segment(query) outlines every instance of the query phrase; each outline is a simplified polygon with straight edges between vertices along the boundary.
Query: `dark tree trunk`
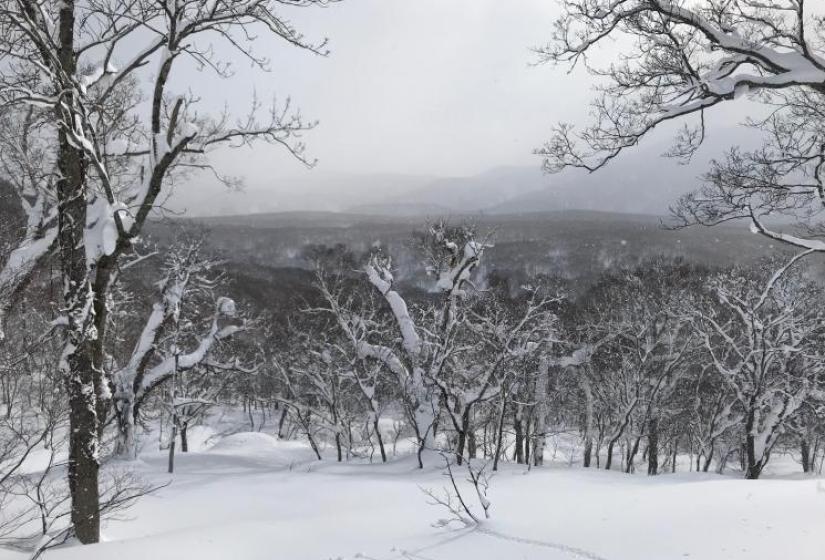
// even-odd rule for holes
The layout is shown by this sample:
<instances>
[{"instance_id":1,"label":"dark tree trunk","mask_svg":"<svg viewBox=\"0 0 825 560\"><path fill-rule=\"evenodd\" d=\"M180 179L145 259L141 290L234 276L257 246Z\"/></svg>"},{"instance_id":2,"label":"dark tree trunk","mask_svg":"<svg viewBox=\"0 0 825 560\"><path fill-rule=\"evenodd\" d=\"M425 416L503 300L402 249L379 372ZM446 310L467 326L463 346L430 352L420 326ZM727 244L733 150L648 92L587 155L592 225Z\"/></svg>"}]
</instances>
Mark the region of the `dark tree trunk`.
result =
<instances>
[{"instance_id":1,"label":"dark tree trunk","mask_svg":"<svg viewBox=\"0 0 825 560\"><path fill-rule=\"evenodd\" d=\"M622 436L630 421L630 416L634 407L630 407L626 412L623 420L619 427L610 440L607 447L608 454L605 466L605 470L610 470L612 465L613 455L613 451L616 444Z\"/></svg>"},{"instance_id":2,"label":"dark tree trunk","mask_svg":"<svg viewBox=\"0 0 825 560\"><path fill-rule=\"evenodd\" d=\"M525 464L530 464L531 454L531 448L530 444L531 434L531 425L530 418L529 415L525 425L525 435L523 444L524 446L524 458Z\"/></svg>"},{"instance_id":3,"label":"dark tree trunk","mask_svg":"<svg viewBox=\"0 0 825 560\"><path fill-rule=\"evenodd\" d=\"M502 404L497 427L495 450L492 471L498 471L498 464L501 456L503 443L503 435L506 411L506 393L502 389Z\"/></svg>"},{"instance_id":4,"label":"dark tree trunk","mask_svg":"<svg viewBox=\"0 0 825 560\"><path fill-rule=\"evenodd\" d=\"M387 458L383 440L379 427L378 417L376 417L373 422L373 426L379 446L382 462L385 463L387 462Z\"/></svg>"},{"instance_id":5,"label":"dark tree trunk","mask_svg":"<svg viewBox=\"0 0 825 560\"><path fill-rule=\"evenodd\" d=\"M581 379L580 383L584 394L585 400L584 435L584 449L583 466L587 468L591 466L592 451L593 445L594 418L593 409L593 399L591 387L589 380L584 372L580 372Z\"/></svg>"},{"instance_id":6,"label":"dark tree trunk","mask_svg":"<svg viewBox=\"0 0 825 560\"><path fill-rule=\"evenodd\" d=\"M758 479L764 466L763 458L757 458L755 452L755 437L749 433L746 437L746 479L754 480Z\"/></svg>"},{"instance_id":7,"label":"dark tree trunk","mask_svg":"<svg viewBox=\"0 0 825 560\"><path fill-rule=\"evenodd\" d=\"M471 426L467 436L467 448L468 458L473 459L477 458L477 442L475 433Z\"/></svg>"},{"instance_id":8,"label":"dark tree trunk","mask_svg":"<svg viewBox=\"0 0 825 560\"><path fill-rule=\"evenodd\" d=\"M280 440L284 438L283 430L287 416L288 412L288 408L284 405L282 408L281 414L278 425L278 436Z\"/></svg>"},{"instance_id":9,"label":"dark tree trunk","mask_svg":"<svg viewBox=\"0 0 825 560\"><path fill-rule=\"evenodd\" d=\"M188 426L188 422L182 422L181 425L180 430L181 448L181 452L186 453L189 451L188 446L188 439L187 434Z\"/></svg>"},{"instance_id":10,"label":"dark tree trunk","mask_svg":"<svg viewBox=\"0 0 825 560\"><path fill-rule=\"evenodd\" d=\"M467 449L471 452L469 457L473 457L475 452L475 442L474 438L470 439L472 427L471 428L470 414L471 410L469 406L464 408L461 417L461 425L457 427L457 431L456 460L458 465L462 465L465 448L471 446L473 450Z\"/></svg>"},{"instance_id":11,"label":"dark tree trunk","mask_svg":"<svg viewBox=\"0 0 825 560\"><path fill-rule=\"evenodd\" d=\"M462 430L460 430L457 435L455 454L456 458L456 462L459 466L463 464L463 458L464 450L466 443L466 433Z\"/></svg>"},{"instance_id":12,"label":"dark tree trunk","mask_svg":"<svg viewBox=\"0 0 825 560\"><path fill-rule=\"evenodd\" d=\"M754 414L751 410L748 415L746 420L745 431L746 436L745 445L745 455L746 463L745 467L746 475L746 479L754 480L758 479L766 461L764 457L756 457L755 438L752 434L755 421ZM754 406L752 401L751 408L753 409Z\"/></svg>"},{"instance_id":13,"label":"dark tree trunk","mask_svg":"<svg viewBox=\"0 0 825 560\"><path fill-rule=\"evenodd\" d=\"M677 462L679 442L679 438L678 437L674 439L672 446L672 456L671 469L671 473L675 473L677 469Z\"/></svg>"},{"instance_id":14,"label":"dark tree trunk","mask_svg":"<svg viewBox=\"0 0 825 560\"><path fill-rule=\"evenodd\" d=\"M658 446L659 444L658 419L652 418L649 421L648 446L647 450L648 460L648 475L657 475L659 466Z\"/></svg>"},{"instance_id":15,"label":"dark tree trunk","mask_svg":"<svg viewBox=\"0 0 825 560\"><path fill-rule=\"evenodd\" d=\"M58 132L58 165L60 177L57 182L58 212L58 241L64 290L63 303L68 321L66 347L62 367L70 405L69 450L68 478L71 497L71 522L77 539L84 544L99 542L100 533L99 498L98 480L99 474L99 432L102 423L99 415L103 412L101 394L101 371L95 360L96 337L102 337L104 333L94 330L94 313L87 308L89 293L96 299L85 257L86 197L85 173L86 164L83 152L69 141L65 127L61 126ZM60 4L59 19L59 62L63 75L74 77L76 69L74 34L75 20L74 16L75 4L73 0L66 0ZM73 116L70 112L74 105L73 89L68 83L61 93L63 102L56 108L58 122L73 122Z\"/></svg>"},{"instance_id":16,"label":"dark tree trunk","mask_svg":"<svg viewBox=\"0 0 825 560\"><path fill-rule=\"evenodd\" d=\"M99 514L99 493L98 482L99 472L97 426L97 417L94 409L88 407L88 399L82 388L75 385L74 379L69 379L70 421L70 431L68 473L69 487L72 501L71 518L75 533L79 541L84 544L99 542L100 519ZM83 376L78 385L90 383L89 376ZM85 370L91 375L91 366Z\"/></svg>"},{"instance_id":17,"label":"dark tree trunk","mask_svg":"<svg viewBox=\"0 0 825 560\"><path fill-rule=\"evenodd\" d=\"M803 471L805 473L811 472L812 468L812 464L810 450L810 445L807 439L803 437L801 440L801 459Z\"/></svg>"},{"instance_id":18,"label":"dark tree trunk","mask_svg":"<svg viewBox=\"0 0 825 560\"><path fill-rule=\"evenodd\" d=\"M705 461L702 470L704 472L708 472L711 465L713 456L715 451L713 446L711 446L709 450L708 454L705 458Z\"/></svg>"},{"instance_id":19,"label":"dark tree trunk","mask_svg":"<svg viewBox=\"0 0 825 560\"><path fill-rule=\"evenodd\" d=\"M607 447L607 456L605 466L605 470L611 470L613 455L614 448L616 441L615 439L611 439Z\"/></svg>"},{"instance_id":20,"label":"dark tree trunk","mask_svg":"<svg viewBox=\"0 0 825 560\"><path fill-rule=\"evenodd\" d=\"M641 440L641 435L635 439L635 440L632 446L629 447L626 460L626 472L629 473L633 472L634 461L639 449Z\"/></svg>"},{"instance_id":21,"label":"dark tree trunk","mask_svg":"<svg viewBox=\"0 0 825 560\"><path fill-rule=\"evenodd\" d=\"M524 464L524 442L523 425L521 417L517 412L514 422L515 442L514 457L518 465L519 464Z\"/></svg>"},{"instance_id":22,"label":"dark tree trunk","mask_svg":"<svg viewBox=\"0 0 825 560\"><path fill-rule=\"evenodd\" d=\"M311 448L315 454L317 459L320 460L322 459L319 449L316 443L314 438L309 431L308 429L307 432L307 437L310 444Z\"/></svg>"},{"instance_id":23,"label":"dark tree trunk","mask_svg":"<svg viewBox=\"0 0 825 560\"><path fill-rule=\"evenodd\" d=\"M592 449L592 440L588 435L585 440L584 445L583 466L588 469L591 465Z\"/></svg>"},{"instance_id":24,"label":"dark tree trunk","mask_svg":"<svg viewBox=\"0 0 825 560\"><path fill-rule=\"evenodd\" d=\"M335 440L337 455L337 460L338 462L342 462L343 458L342 450L341 437L340 433L336 430L335 436Z\"/></svg>"}]
</instances>

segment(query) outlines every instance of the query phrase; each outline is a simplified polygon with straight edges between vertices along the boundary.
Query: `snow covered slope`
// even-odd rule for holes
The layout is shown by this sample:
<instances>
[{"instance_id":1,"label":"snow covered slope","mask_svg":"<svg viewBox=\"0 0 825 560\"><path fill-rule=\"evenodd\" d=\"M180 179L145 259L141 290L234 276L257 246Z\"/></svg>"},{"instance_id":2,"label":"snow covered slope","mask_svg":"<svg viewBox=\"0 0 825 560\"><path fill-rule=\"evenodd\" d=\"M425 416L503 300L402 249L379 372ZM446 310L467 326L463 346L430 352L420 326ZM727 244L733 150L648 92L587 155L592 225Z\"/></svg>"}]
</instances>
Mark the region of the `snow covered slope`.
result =
<instances>
[{"instance_id":1,"label":"snow covered slope","mask_svg":"<svg viewBox=\"0 0 825 560\"><path fill-rule=\"evenodd\" d=\"M110 521L104 531L107 542L87 547L71 547L47 552L46 560L184 560L325 560L329 559L496 560L512 559L701 560L822 560L825 556L825 488L821 480L795 477L747 481L732 477L691 473L649 477L583 469L557 464L528 472L523 467L509 464L491 480L492 519L479 529L436 529L430 525L446 513L429 503L421 488L439 489L448 484L437 465L420 472L409 458L400 458L386 465L346 464L313 461L311 450L297 442L281 442L262 434L237 434L219 441L210 449L178 456L175 476L165 475L165 456L159 453L145 454L136 466L146 479L170 485L139 502L122 520ZM0 559L19 558L0 551Z\"/></svg>"}]
</instances>

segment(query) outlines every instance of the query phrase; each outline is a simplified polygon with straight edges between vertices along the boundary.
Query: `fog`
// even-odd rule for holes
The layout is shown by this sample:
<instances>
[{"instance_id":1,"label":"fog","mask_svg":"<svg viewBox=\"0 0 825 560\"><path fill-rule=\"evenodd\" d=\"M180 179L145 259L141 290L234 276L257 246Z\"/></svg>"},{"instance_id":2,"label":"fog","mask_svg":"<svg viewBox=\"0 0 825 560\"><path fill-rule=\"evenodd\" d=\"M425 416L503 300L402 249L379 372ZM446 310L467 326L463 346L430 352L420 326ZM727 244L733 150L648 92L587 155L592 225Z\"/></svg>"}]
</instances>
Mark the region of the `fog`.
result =
<instances>
[{"instance_id":1,"label":"fog","mask_svg":"<svg viewBox=\"0 0 825 560\"><path fill-rule=\"evenodd\" d=\"M528 185L515 186L505 180L489 200L482 195L468 210L492 207L530 191L577 183L582 175L572 172L562 177L542 177L538 170L542 161L532 153L550 134L552 124L563 121L585 124L594 82L584 71L540 65L531 48L549 40L557 6L543 0L521 0L507 3L490 0L416 0L350 0L323 8L288 8L289 19L310 39L329 39L330 56L322 57L261 38L255 53L271 58L272 71L265 80L258 79L241 60L230 80L220 80L206 71L186 70L179 87L208 85L203 102L210 110L230 106L241 114L253 98L289 100L306 118L320 123L304 136L309 156L318 162L309 170L278 146L263 145L214 154L219 173L244 179L244 192L228 192L210 173L197 174L179 186L168 208L197 215L289 210L342 210L379 204L408 205L419 190L448 189L457 181L436 181L441 178L460 178L462 184L500 168L518 168L520 174L535 174ZM747 108L744 103L711 112L708 144L687 167L657 157L666 149L671 130L657 131L637 149L631 163L618 164L595 182L608 189L618 173L651 168L654 176L666 174L677 178L663 196L644 181L625 181L619 188L628 191L620 211L664 212L674 193L695 185L709 158L748 137L739 125ZM434 211L439 201L430 193L419 202L422 210ZM584 198L599 207L596 193ZM563 206L583 206L574 199Z\"/></svg>"}]
</instances>

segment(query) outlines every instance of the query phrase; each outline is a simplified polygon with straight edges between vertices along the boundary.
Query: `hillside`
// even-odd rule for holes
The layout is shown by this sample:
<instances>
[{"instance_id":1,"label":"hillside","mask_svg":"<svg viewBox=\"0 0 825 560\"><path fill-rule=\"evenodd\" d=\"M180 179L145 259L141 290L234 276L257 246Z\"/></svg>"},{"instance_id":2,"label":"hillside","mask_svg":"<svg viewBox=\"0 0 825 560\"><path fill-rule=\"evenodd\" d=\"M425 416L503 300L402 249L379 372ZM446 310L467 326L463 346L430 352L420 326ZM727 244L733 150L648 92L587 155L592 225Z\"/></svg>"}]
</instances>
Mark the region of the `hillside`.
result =
<instances>
[{"instance_id":1,"label":"hillside","mask_svg":"<svg viewBox=\"0 0 825 560\"><path fill-rule=\"evenodd\" d=\"M489 232L494 246L487 252L483 273L494 271L517 278L526 274L547 274L567 279L575 291L584 287L609 267L622 264L629 265L654 256L662 255L677 257L712 266L752 262L762 257L776 254L782 249L738 224L707 228L667 229L656 216L583 211L561 211L500 215L452 216L452 222L473 221L482 232ZM283 269L299 269L307 267L301 256L302 248L309 244L327 244L344 243L360 253L379 245L394 255L400 280L422 285L418 257L409 244L410 235L426 223L426 218L410 216L384 216L315 212L226 216L185 221L208 230L210 248L230 264L227 269L241 275L255 274L255 285L265 286L268 278L276 285L266 287L266 291L278 291ZM152 228L156 237L167 242L174 234L171 224L158 223Z\"/></svg>"}]
</instances>

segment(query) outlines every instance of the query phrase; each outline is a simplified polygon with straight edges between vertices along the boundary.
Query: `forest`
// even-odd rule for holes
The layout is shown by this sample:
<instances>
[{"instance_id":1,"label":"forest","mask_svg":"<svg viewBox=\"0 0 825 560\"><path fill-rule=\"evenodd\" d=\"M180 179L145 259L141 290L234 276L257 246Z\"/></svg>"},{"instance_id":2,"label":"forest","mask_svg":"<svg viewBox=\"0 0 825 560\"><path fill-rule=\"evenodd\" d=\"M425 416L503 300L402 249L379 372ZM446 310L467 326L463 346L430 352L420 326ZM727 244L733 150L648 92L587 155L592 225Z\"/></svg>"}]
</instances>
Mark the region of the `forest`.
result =
<instances>
[{"instance_id":1,"label":"forest","mask_svg":"<svg viewBox=\"0 0 825 560\"><path fill-rule=\"evenodd\" d=\"M654 221L577 213L495 217L476 212L400 219L339 215L311 236L300 213L289 228L252 227L268 217L196 219L165 211L176 190L207 175L231 190L242 184L216 163L230 151L242 158L252 148L283 152L297 165L317 165L305 141L317 128L288 97L212 111L210 88L186 77L191 66L231 82L233 62L250 66L261 86L273 78L269 56L253 49L260 35L311 57L335 58L326 39L308 38L282 14L330 7L326 0L38 0L0 3L0 559L129 557L196 558L504 558L776 558L780 553L813 560L825 554L822 473L825 456L825 326L821 214L825 200L825 11L810 1L565 0L553 3L558 15L544 45L532 48L533 64L583 72L595 80L586 123L557 123L533 154L550 175L577 168L610 181L609 164L664 127L674 140L664 156L689 163L705 142L713 106L749 103L753 110L742 126L762 141L755 150L736 145L713 159L692 190L673 201L668 217Z\"/></svg>"}]
</instances>

